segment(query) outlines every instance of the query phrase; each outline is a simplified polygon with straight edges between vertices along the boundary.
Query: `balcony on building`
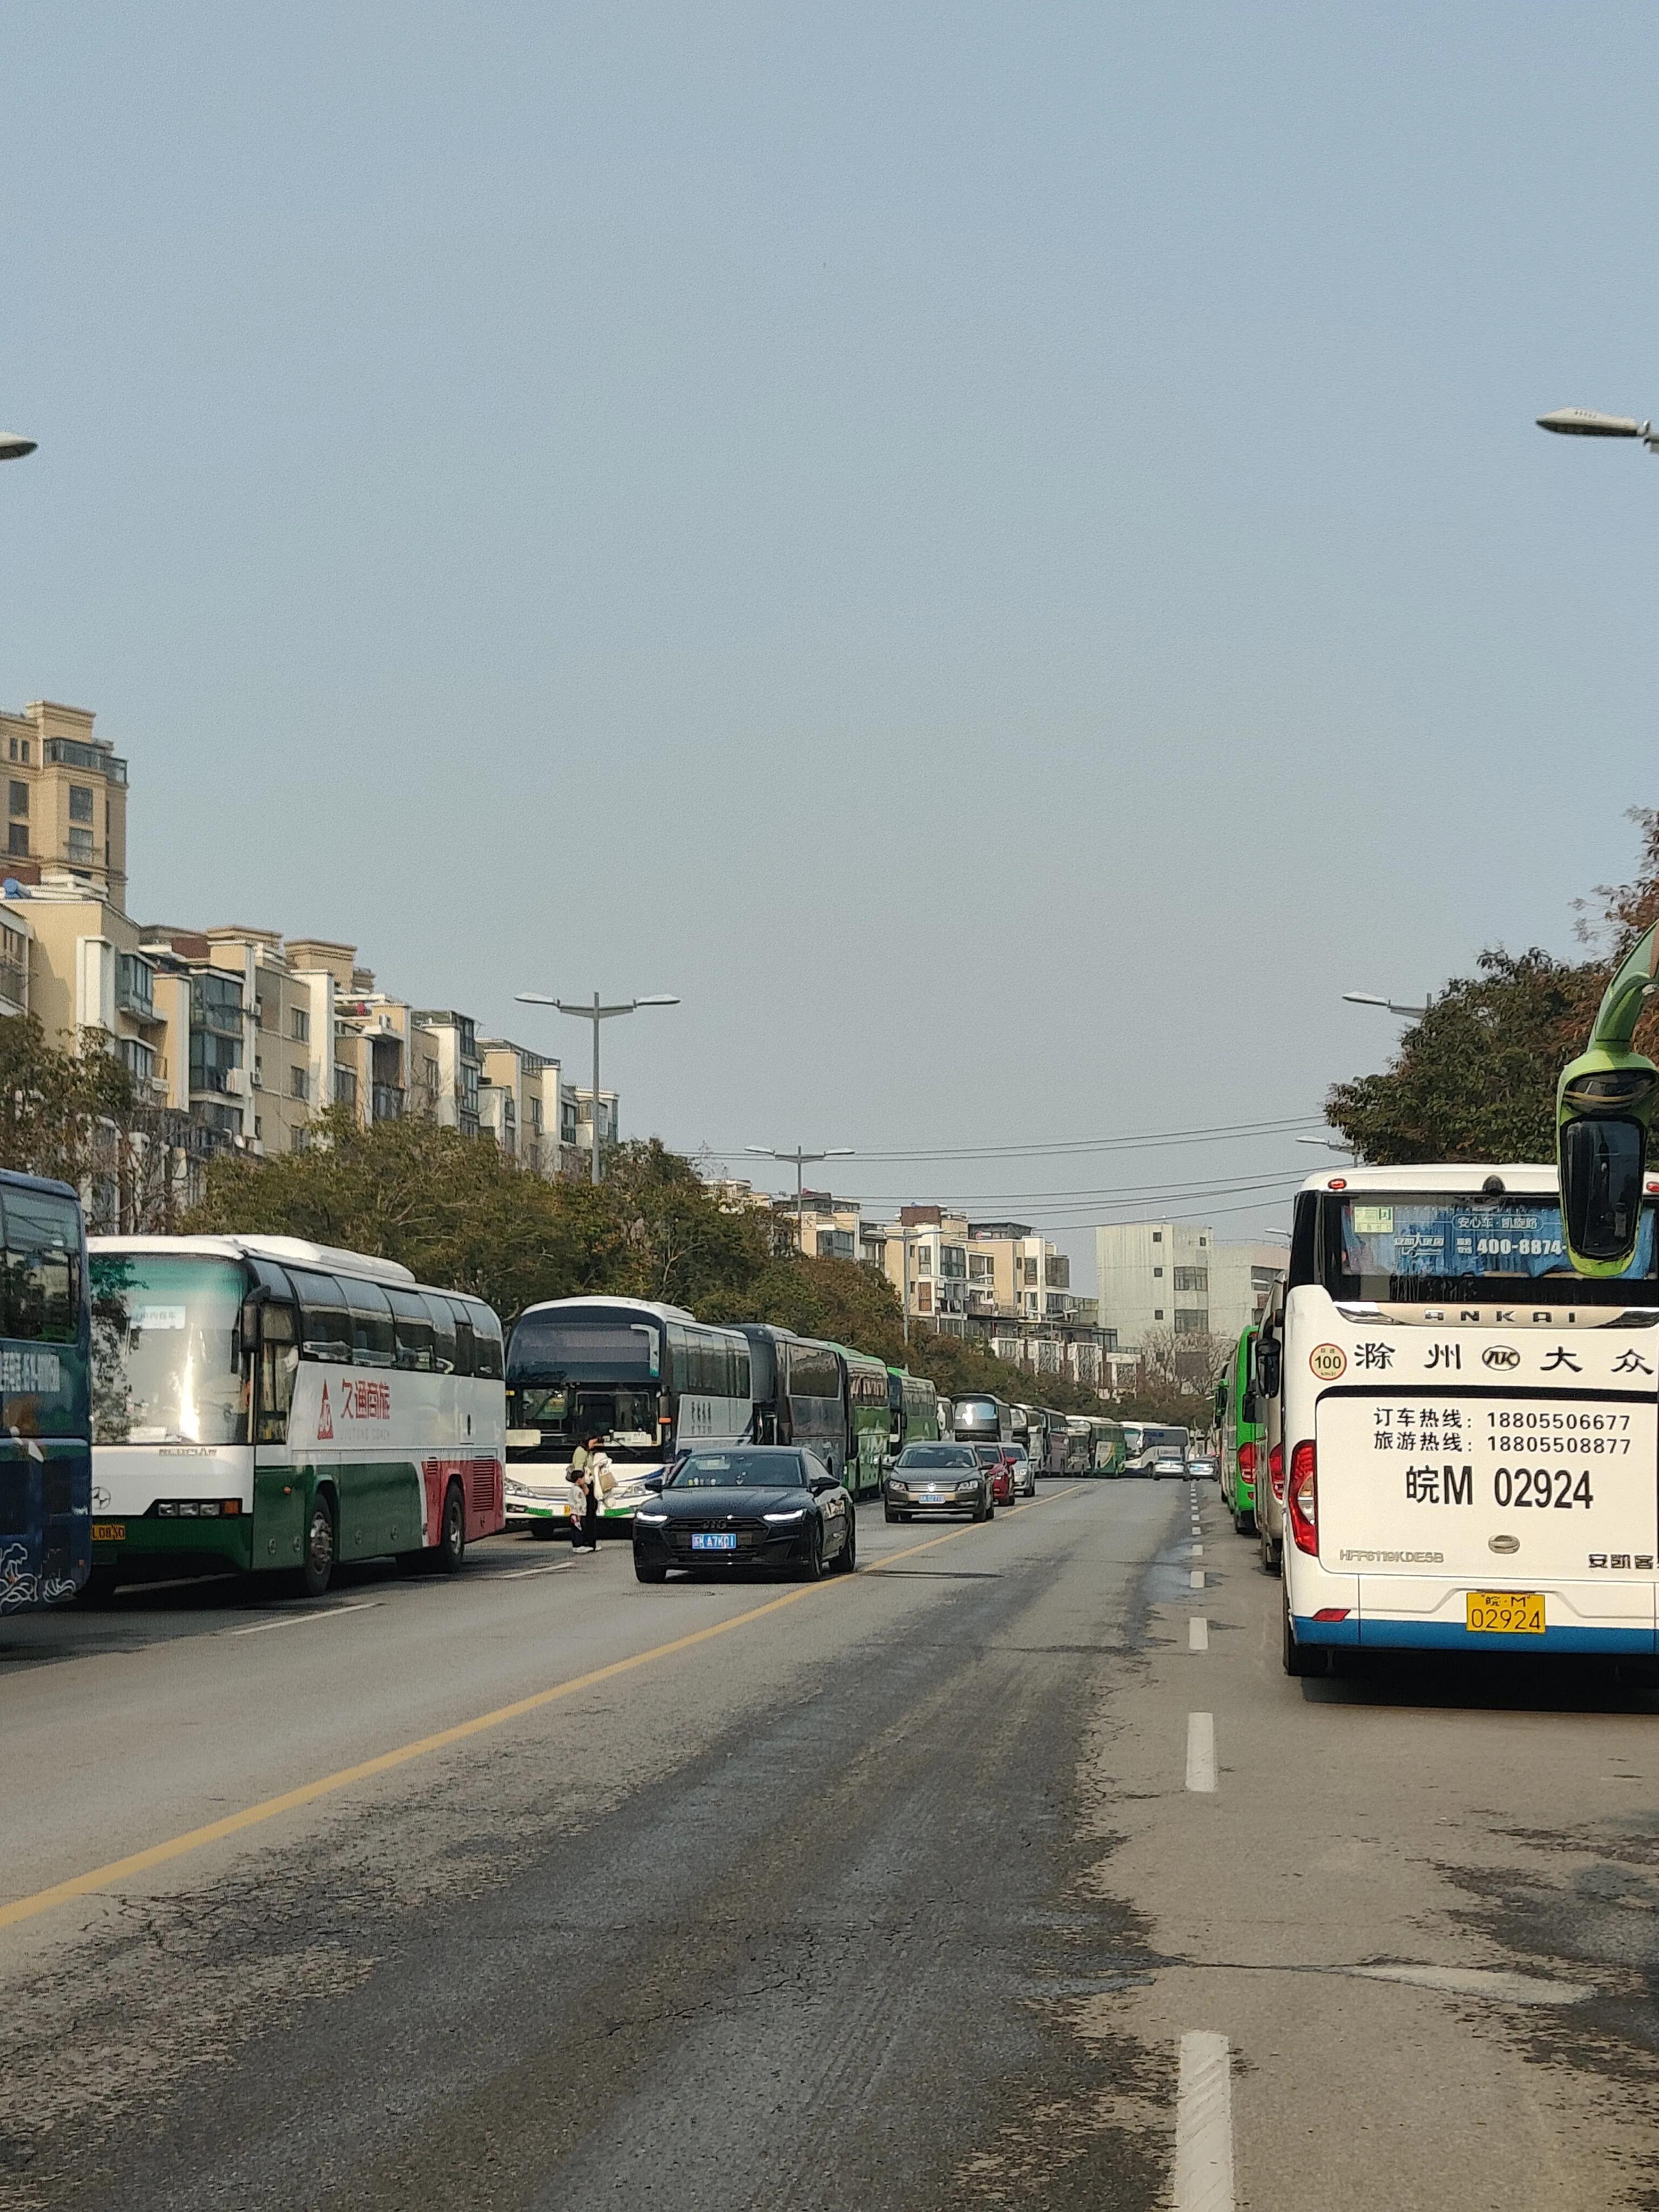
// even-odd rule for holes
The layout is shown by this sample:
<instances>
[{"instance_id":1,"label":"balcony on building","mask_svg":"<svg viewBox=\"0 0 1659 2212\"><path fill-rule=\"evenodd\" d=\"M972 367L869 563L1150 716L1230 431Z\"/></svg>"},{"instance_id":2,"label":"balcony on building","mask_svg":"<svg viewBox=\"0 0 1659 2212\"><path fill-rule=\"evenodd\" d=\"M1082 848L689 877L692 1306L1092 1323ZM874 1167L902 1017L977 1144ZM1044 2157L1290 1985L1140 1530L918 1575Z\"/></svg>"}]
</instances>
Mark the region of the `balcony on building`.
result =
<instances>
[{"instance_id":1,"label":"balcony on building","mask_svg":"<svg viewBox=\"0 0 1659 2212\"><path fill-rule=\"evenodd\" d=\"M334 1070L334 1102L336 1105L355 1109L356 1104L358 1086L356 1073L349 1068L337 1064Z\"/></svg>"},{"instance_id":2,"label":"balcony on building","mask_svg":"<svg viewBox=\"0 0 1659 2212\"><path fill-rule=\"evenodd\" d=\"M83 772L102 775L107 781L125 787L129 778L127 760L116 755L101 742L88 743L54 736L45 740L43 749L46 761Z\"/></svg>"},{"instance_id":3,"label":"balcony on building","mask_svg":"<svg viewBox=\"0 0 1659 2212\"><path fill-rule=\"evenodd\" d=\"M404 1092L402 1087L392 1084L376 1082L371 1087L371 1117L376 1122L401 1118L404 1113Z\"/></svg>"},{"instance_id":4,"label":"balcony on building","mask_svg":"<svg viewBox=\"0 0 1659 2212\"><path fill-rule=\"evenodd\" d=\"M154 1001L155 968L149 961L137 953L121 952L117 955L115 994L116 1009L147 1024L158 1020Z\"/></svg>"},{"instance_id":5,"label":"balcony on building","mask_svg":"<svg viewBox=\"0 0 1659 2212\"><path fill-rule=\"evenodd\" d=\"M26 1014L28 1009L28 963L29 937L25 930L0 917L0 1014L16 1016Z\"/></svg>"}]
</instances>

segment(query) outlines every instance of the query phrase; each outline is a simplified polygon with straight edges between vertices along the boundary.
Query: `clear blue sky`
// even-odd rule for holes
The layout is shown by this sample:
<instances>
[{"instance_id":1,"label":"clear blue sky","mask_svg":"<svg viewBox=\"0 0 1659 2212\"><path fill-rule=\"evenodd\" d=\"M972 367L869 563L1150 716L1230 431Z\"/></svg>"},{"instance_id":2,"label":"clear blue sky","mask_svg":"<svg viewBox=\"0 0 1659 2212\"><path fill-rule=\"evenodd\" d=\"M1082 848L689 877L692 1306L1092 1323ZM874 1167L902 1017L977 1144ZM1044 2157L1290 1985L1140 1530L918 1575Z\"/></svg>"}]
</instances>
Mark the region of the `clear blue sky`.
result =
<instances>
[{"instance_id":1,"label":"clear blue sky","mask_svg":"<svg viewBox=\"0 0 1659 2212\"><path fill-rule=\"evenodd\" d=\"M684 1007L612 1027L626 1127L690 1147L805 1140L888 1152L1231 1123L1314 1109L1329 1081L1376 1063L1395 1025L1340 1005L1345 987L1415 994L1498 941L1569 944L1573 896L1631 864L1626 806L1652 799L1659 465L1631 447L1546 439L1532 417L1568 402L1659 414L1653 15L1635 6L881 5L26 5L9 10L3 84L7 255L0 423L39 437L40 453L0 476L0 704L46 696L94 708L133 768L133 911L206 926L231 919L357 941L387 987L580 1059L584 1031L512 1006L515 988L679 993ZM841 1188L981 1197L979 1211L1065 1215L1012 1195L1303 1169L1318 1156L1277 1140L943 1168L847 1163ZM1224 1233L1283 1216L1215 1212Z\"/></svg>"}]
</instances>

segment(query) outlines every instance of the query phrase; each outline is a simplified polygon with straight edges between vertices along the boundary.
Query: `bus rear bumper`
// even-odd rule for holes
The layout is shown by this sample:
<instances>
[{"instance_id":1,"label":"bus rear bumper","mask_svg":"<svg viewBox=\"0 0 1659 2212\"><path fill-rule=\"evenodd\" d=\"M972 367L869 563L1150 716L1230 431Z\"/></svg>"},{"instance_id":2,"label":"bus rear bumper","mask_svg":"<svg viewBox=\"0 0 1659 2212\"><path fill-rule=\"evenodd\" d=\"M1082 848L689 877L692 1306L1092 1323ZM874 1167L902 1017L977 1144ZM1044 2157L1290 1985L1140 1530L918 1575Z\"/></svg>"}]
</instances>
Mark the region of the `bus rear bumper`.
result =
<instances>
[{"instance_id":1,"label":"bus rear bumper","mask_svg":"<svg viewBox=\"0 0 1659 2212\"><path fill-rule=\"evenodd\" d=\"M1659 1650L1659 1637L1653 1627L1635 1626L1547 1625L1542 1633L1520 1634L1472 1632L1455 1620L1349 1617L1337 1621L1297 1614L1292 1620L1297 1644L1382 1650L1488 1650L1524 1656L1529 1653L1651 1656Z\"/></svg>"}]
</instances>

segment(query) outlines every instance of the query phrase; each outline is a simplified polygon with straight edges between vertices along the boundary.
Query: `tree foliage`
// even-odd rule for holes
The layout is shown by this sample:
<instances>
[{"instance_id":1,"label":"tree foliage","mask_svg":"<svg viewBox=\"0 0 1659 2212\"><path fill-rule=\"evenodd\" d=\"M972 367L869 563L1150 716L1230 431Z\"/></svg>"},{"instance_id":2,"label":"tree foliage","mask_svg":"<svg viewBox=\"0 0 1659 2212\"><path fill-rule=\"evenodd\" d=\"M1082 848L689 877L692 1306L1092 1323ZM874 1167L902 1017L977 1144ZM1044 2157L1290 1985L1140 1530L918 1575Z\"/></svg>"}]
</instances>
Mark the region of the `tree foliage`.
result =
<instances>
[{"instance_id":1,"label":"tree foliage","mask_svg":"<svg viewBox=\"0 0 1659 2212\"><path fill-rule=\"evenodd\" d=\"M1637 872L1628 884L1597 886L1590 899L1578 901L1577 933L1589 951L1583 961L1561 960L1536 946L1519 954L1492 947L1480 955L1474 977L1455 979L1402 1037L1387 1070L1335 1086L1327 1097L1327 1116L1369 1164L1390 1165L1435 1161L1549 1161L1554 1158L1554 1094L1561 1066L1583 1048L1606 983L1644 930L1659 918L1659 809L1633 809L1631 815L1642 838ZM1650 1052L1659 1040L1659 1009L1638 1024L1638 1042Z\"/></svg>"},{"instance_id":2,"label":"tree foliage","mask_svg":"<svg viewBox=\"0 0 1659 2212\"><path fill-rule=\"evenodd\" d=\"M209 1166L203 1198L185 1224L190 1231L287 1234L399 1261L424 1280L474 1291L508 1318L535 1301L586 1293L632 1296L681 1305L708 1322L762 1321L855 1347L892 1364L907 1363L899 1296L881 1270L860 1261L800 1255L781 1243L769 1212L726 1206L690 1164L655 1140L620 1145L608 1156L605 1181L547 1180L519 1169L492 1144L415 1117L361 1127L345 1109L321 1116L306 1149L263 1161L228 1155ZM1061 1377L1039 1377L960 1339L913 1328L907 1364L951 1395L975 1391L1041 1401L1060 1410L1102 1410L1098 1395Z\"/></svg>"}]
</instances>

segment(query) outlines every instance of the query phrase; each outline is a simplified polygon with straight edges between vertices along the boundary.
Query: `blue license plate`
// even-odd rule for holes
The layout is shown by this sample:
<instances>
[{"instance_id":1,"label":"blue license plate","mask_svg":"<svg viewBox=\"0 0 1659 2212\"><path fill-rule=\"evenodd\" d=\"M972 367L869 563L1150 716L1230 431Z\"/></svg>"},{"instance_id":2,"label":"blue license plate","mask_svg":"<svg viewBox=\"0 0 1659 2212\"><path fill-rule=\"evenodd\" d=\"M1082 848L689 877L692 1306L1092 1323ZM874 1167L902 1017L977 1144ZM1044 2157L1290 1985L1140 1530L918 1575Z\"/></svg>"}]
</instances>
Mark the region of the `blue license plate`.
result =
<instances>
[{"instance_id":1,"label":"blue license plate","mask_svg":"<svg viewBox=\"0 0 1659 2212\"><path fill-rule=\"evenodd\" d=\"M716 1532L713 1533L694 1532L691 1538L691 1547L694 1551L736 1552L737 1538L734 1533Z\"/></svg>"}]
</instances>

